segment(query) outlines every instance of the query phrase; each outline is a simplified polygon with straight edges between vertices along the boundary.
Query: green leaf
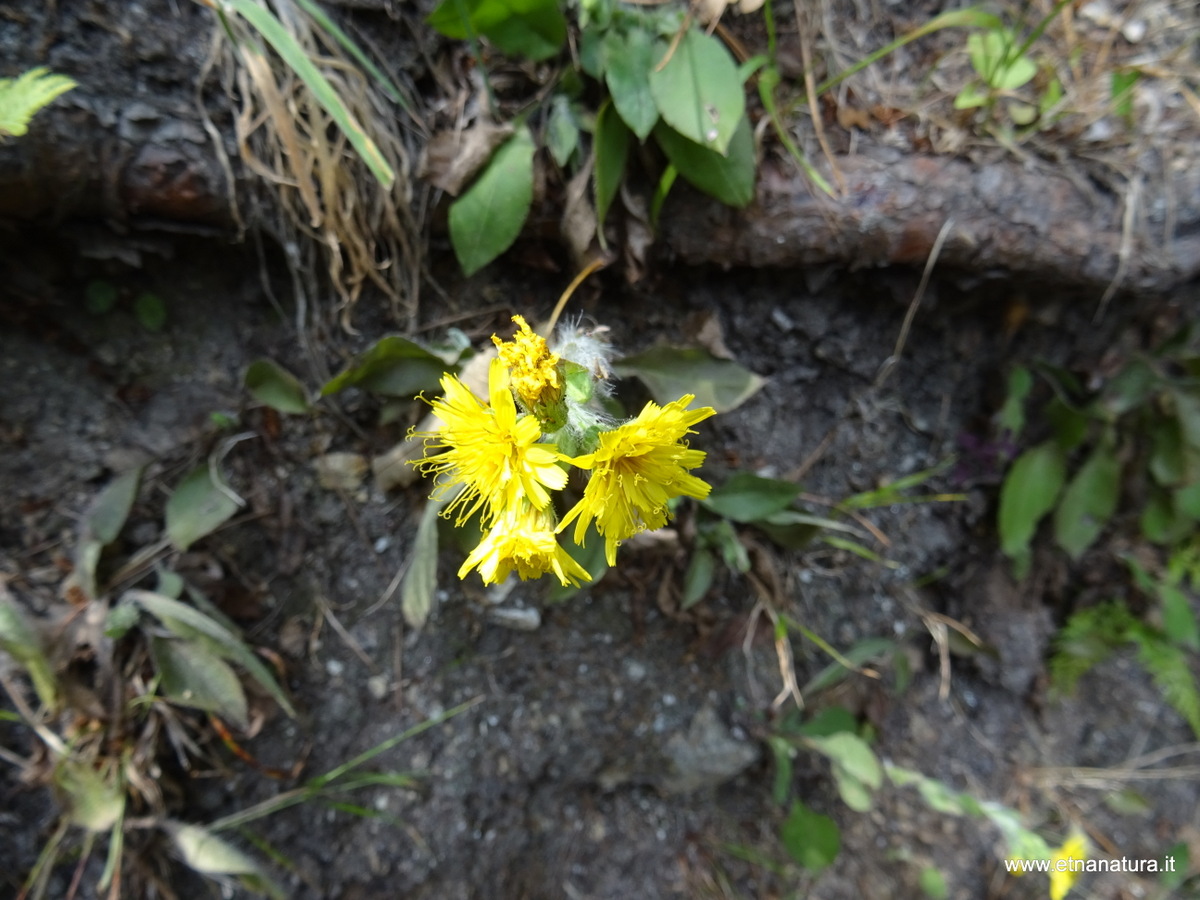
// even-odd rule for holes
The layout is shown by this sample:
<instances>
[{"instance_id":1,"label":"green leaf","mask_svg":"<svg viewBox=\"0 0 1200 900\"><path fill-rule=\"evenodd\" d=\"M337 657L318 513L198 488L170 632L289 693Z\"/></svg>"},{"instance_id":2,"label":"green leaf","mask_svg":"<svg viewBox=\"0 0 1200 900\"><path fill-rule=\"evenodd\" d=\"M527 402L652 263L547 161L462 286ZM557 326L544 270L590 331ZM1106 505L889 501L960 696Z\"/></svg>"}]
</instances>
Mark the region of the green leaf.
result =
<instances>
[{"instance_id":1,"label":"green leaf","mask_svg":"<svg viewBox=\"0 0 1200 900\"><path fill-rule=\"evenodd\" d=\"M746 207L755 197L756 160L753 137L748 120L744 116L737 124L725 156L699 145L661 123L654 130L655 137L673 167L691 184L723 203L737 208Z\"/></svg>"},{"instance_id":2,"label":"green leaf","mask_svg":"<svg viewBox=\"0 0 1200 900\"><path fill-rule=\"evenodd\" d=\"M737 472L719 486L713 489L707 498L700 502L715 513L741 523L750 523L765 519L787 508L801 491L800 485L790 482L761 477L749 472Z\"/></svg>"},{"instance_id":3,"label":"green leaf","mask_svg":"<svg viewBox=\"0 0 1200 900\"><path fill-rule=\"evenodd\" d=\"M166 822L164 827L171 837L185 864L197 872L207 875L230 875L237 876L259 890L278 900L286 896L282 889L272 883L255 861L234 847L200 826L175 822Z\"/></svg>"},{"instance_id":4,"label":"green leaf","mask_svg":"<svg viewBox=\"0 0 1200 900\"><path fill-rule=\"evenodd\" d=\"M1025 366L1016 366L1009 374L1007 395L998 417L998 423L1001 429L1008 432L1011 439L1016 440L1023 430L1025 423L1025 402L1033 386L1033 376Z\"/></svg>"},{"instance_id":5,"label":"green leaf","mask_svg":"<svg viewBox=\"0 0 1200 900\"><path fill-rule=\"evenodd\" d=\"M1115 510L1120 490L1121 466L1111 448L1101 445L1094 450L1068 485L1055 512L1054 521L1055 537L1060 546L1074 559L1078 559L1096 539Z\"/></svg>"},{"instance_id":6,"label":"green leaf","mask_svg":"<svg viewBox=\"0 0 1200 900\"><path fill-rule=\"evenodd\" d=\"M320 28L335 38L339 45L354 57L355 61L376 80L391 99L411 114L416 115L410 104L393 81L383 72L319 5L311 0L297 0L298 4L309 14Z\"/></svg>"},{"instance_id":7,"label":"green leaf","mask_svg":"<svg viewBox=\"0 0 1200 900\"><path fill-rule=\"evenodd\" d=\"M862 666L896 649L896 643L886 638L864 638L842 654L845 660L856 666ZM833 661L809 680L802 689L802 695L807 696L827 689L839 683L849 675L851 670L840 662ZM853 730L854 724L852 720L849 727L836 730Z\"/></svg>"},{"instance_id":8,"label":"green leaf","mask_svg":"<svg viewBox=\"0 0 1200 900\"><path fill-rule=\"evenodd\" d=\"M1152 448L1148 468L1155 481L1165 487L1177 485L1184 480L1186 472L1186 452L1183 434L1178 418L1155 419L1151 426Z\"/></svg>"},{"instance_id":9,"label":"green leaf","mask_svg":"<svg viewBox=\"0 0 1200 900\"><path fill-rule=\"evenodd\" d=\"M0 78L0 137L7 135L19 137L26 134L29 122L34 114L59 96L77 86L75 81L65 76L52 73L45 67L38 67L25 72L15 79Z\"/></svg>"},{"instance_id":10,"label":"green leaf","mask_svg":"<svg viewBox=\"0 0 1200 900\"><path fill-rule=\"evenodd\" d=\"M1140 623L1130 630L1130 636L1138 648L1138 659L1152 677L1165 699L1187 721L1196 736L1200 738L1200 692L1193 677L1187 654L1148 627Z\"/></svg>"},{"instance_id":11,"label":"green leaf","mask_svg":"<svg viewBox=\"0 0 1200 900\"><path fill-rule=\"evenodd\" d=\"M666 64L649 72L650 88L660 114L669 125L687 139L725 155L735 131L745 112L745 97L735 62L721 42L695 27L689 29L675 46Z\"/></svg>"},{"instance_id":12,"label":"green leaf","mask_svg":"<svg viewBox=\"0 0 1200 900\"><path fill-rule=\"evenodd\" d=\"M173 545L180 550L186 550L196 541L209 534L233 516L239 508L239 504L224 486L215 482L211 466L203 464L190 472L177 487L167 502L165 512L167 534Z\"/></svg>"},{"instance_id":13,"label":"green leaf","mask_svg":"<svg viewBox=\"0 0 1200 900\"><path fill-rule=\"evenodd\" d=\"M654 36L643 28L634 27L627 31L612 29L605 34L603 47L605 60L605 80L617 111L633 133L643 142L648 137L660 117L650 85L650 74L657 62Z\"/></svg>"},{"instance_id":14,"label":"green leaf","mask_svg":"<svg viewBox=\"0 0 1200 900\"><path fill-rule=\"evenodd\" d=\"M595 163L594 180L598 229L602 233L607 213L618 191L624 172L629 147L630 131L609 101L601 106L596 119L594 146Z\"/></svg>"},{"instance_id":15,"label":"green leaf","mask_svg":"<svg viewBox=\"0 0 1200 900\"><path fill-rule=\"evenodd\" d=\"M497 257L515 242L527 217L532 200L534 144L528 127L520 127L511 138L498 148L482 173L465 193L451 205L449 213L449 230L455 253L466 275L470 276Z\"/></svg>"},{"instance_id":16,"label":"green leaf","mask_svg":"<svg viewBox=\"0 0 1200 900\"><path fill-rule=\"evenodd\" d=\"M118 536L127 518L138 490L143 467L139 466L117 477L101 492L92 505L85 520L87 529L103 546L112 543Z\"/></svg>"},{"instance_id":17,"label":"green leaf","mask_svg":"<svg viewBox=\"0 0 1200 900\"><path fill-rule=\"evenodd\" d=\"M247 728L247 702L241 683L233 669L217 655L198 642L150 636L150 651L161 680L160 686L167 699L179 705L216 713L241 729Z\"/></svg>"},{"instance_id":18,"label":"green leaf","mask_svg":"<svg viewBox=\"0 0 1200 900\"><path fill-rule=\"evenodd\" d=\"M136 625L140 617L139 609L134 605L129 603L120 603L110 608L105 617L103 632L105 636L117 641L126 635Z\"/></svg>"},{"instance_id":19,"label":"green leaf","mask_svg":"<svg viewBox=\"0 0 1200 900\"><path fill-rule=\"evenodd\" d=\"M1193 450L1200 450L1200 393L1194 390L1174 389L1170 395L1173 401L1180 426L1186 444Z\"/></svg>"},{"instance_id":20,"label":"green leaf","mask_svg":"<svg viewBox=\"0 0 1200 900\"><path fill-rule=\"evenodd\" d=\"M775 803L781 805L786 801L791 789L793 773L792 756L795 751L790 742L784 738L777 735L772 735L767 738L768 746L771 750L774 764L774 775L772 785L772 798Z\"/></svg>"},{"instance_id":21,"label":"green leaf","mask_svg":"<svg viewBox=\"0 0 1200 900\"><path fill-rule=\"evenodd\" d=\"M983 106L988 102L990 95L978 82L970 82L962 88L956 96L953 104L954 108L959 110L977 108Z\"/></svg>"},{"instance_id":22,"label":"green leaf","mask_svg":"<svg viewBox=\"0 0 1200 900\"><path fill-rule=\"evenodd\" d=\"M167 317L166 307L161 297L151 292L143 292L136 297L134 305L134 313L142 327L151 332L159 332L164 328Z\"/></svg>"},{"instance_id":23,"label":"green leaf","mask_svg":"<svg viewBox=\"0 0 1200 900\"><path fill-rule=\"evenodd\" d=\"M1125 119L1131 119L1133 112L1133 88L1140 79L1140 73L1136 68L1123 71L1114 69L1111 73L1110 94L1115 113Z\"/></svg>"},{"instance_id":24,"label":"green leaf","mask_svg":"<svg viewBox=\"0 0 1200 900\"><path fill-rule=\"evenodd\" d=\"M711 406L719 412L728 412L740 406L767 383L764 379L733 361L716 357L706 350L661 346L613 362L613 370L620 377L636 376L644 382L658 403L667 404L686 394L695 394L695 406Z\"/></svg>"},{"instance_id":25,"label":"green leaf","mask_svg":"<svg viewBox=\"0 0 1200 900\"><path fill-rule=\"evenodd\" d=\"M117 777L107 780L87 762L68 757L61 760L54 772L55 786L67 797L68 817L73 824L93 832L103 832L109 830L121 817L124 810L124 792Z\"/></svg>"},{"instance_id":26,"label":"green leaf","mask_svg":"<svg viewBox=\"0 0 1200 900\"><path fill-rule=\"evenodd\" d=\"M569 100L565 95L558 94L553 98L545 129L544 142L558 166L565 168L578 147L580 138L580 129Z\"/></svg>"},{"instance_id":27,"label":"green leaf","mask_svg":"<svg viewBox=\"0 0 1200 900\"><path fill-rule=\"evenodd\" d=\"M40 702L49 709L56 709L58 693L54 670L44 652L41 637L28 619L23 609L18 606L4 586L4 581L0 579L0 648L8 654L27 671Z\"/></svg>"},{"instance_id":28,"label":"green leaf","mask_svg":"<svg viewBox=\"0 0 1200 900\"><path fill-rule=\"evenodd\" d=\"M252 363L245 372L244 385L257 401L282 413L289 414L304 414L310 409L307 391L296 377L270 359L261 359Z\"/></svg>"},{"instance_id":29,"label":"green leaf","mask_svg":"<svg viewBox=\"0 0 1200 900\"><path fill-rule=\"evenodd\" d=\"M857 727L857 721L851 712L844 707L838 706L832 706L821 710L804 723L796 730L799 735L811 737L822 737L844 732L853 733Z\"/></svg>"},{"instance_id":30,"label":"green leaf","mask_svg":"<svg viewBox=\"0 0 1200 900\"><path fill-rule=\"evenodd\" d=\"M185 640L194 639L199 635L211 641L223 657L239 664L268 691L283 710L291 717L295 717L295 712L290 702L265 666L240 637L213 619L193 607L159 594L142 590L129 590L122 599L137 604L160 620L167 628Z\"/></svg>"},{"instance_id":31,"label":"green leaf","mask_svg":"<svg viewBox=\"0 0 1200 900\"><path fill-rule=\"evenodd\" d=\"M446 504L435 500L429 500L423 511L410 557L411 561L401 586L401 606L404 617L409 626L419 629L423 627L431 612L436 599L438 556L438 539L437 526L439 514Z\"/></svg>"},{"instance_id":32,"label":"green leaf","mask_svg":"<svg viewBox=\"0 0 1200 900\"><path fill-rule=\"evenodd\" d=\"M1160 584L1157 591L1162 604L1163 629L1168 638L1193 651L1200 651L1200 630L1187 593L1176 586L1168 584Z\"/></svg>"},{"instance_id":33,"label":"green leaf","mask_svg":"<svg viewBox=\"0 0 1200 900\"><path fill-rule=\"evenodd\" d=\"M1109 381L1102 394L1102 404L1112 416L1118 417L1134 409L1143 407L1148 401L1151 395L1159 386L1159 378L1151 366L1140 360L1128 365Z\"/></svg>"},{"instance_id":34,"label":"green leaf","mask_svg":"<svg viewBox=\"0 0 1200 900\"><path fill-rule=\"evenodd\" d=\"M935 866L930 865L922 868L919 875L919 885L923 894L931 900L945 900L949 895L948 887L943 873Z\"/></svg>"},{"instance_id":35,"label":"green leaf","mask_svg":"<svg viewBox=\"0 0 1200 900\"><path fill-rule=\"evenodd\" d=\"M1154 544L1171 545L1182 539L1190 532L1192 527L1191 520L1175 508L1172 494L1160 488L1153 488L1150 492L1150 496L1140 518L1140 526L1143 536Z\"/></svg>"},{"instance_id":36,"label":"green leaf","mask_svg":"<svg viewBox=\"0 0 1200 900\"><path fill-rule=\"evenodd\" d=\"M85 290L85 297L86 307L89 312L96 315L101 315L110 311L115 306L118 296L118 290L112 283L98 279L89 282Z\"/></svg>"},{"instance_id":37,"label":"green leaf","mask_svg":"<svg viewBox=\"0 0 1200 900\"><path fill-rule=\"evenodd\" d=\"M708 591L712 584L715 567L715 559L712 552L703 548L694 551L684 578L681 608L687 610L696 604Z\"/></svg>"},{"instance_id":38,"label":"green leaf","mask_svg":"<svg viewBox=\"0 0 1200 900\"><path fill-rule=\"evenodd\" d=\"M804 739L806 744L826 756L832 762L834 778L843 801L852 809L859 812L869 811L872 805L873 793L882 786L883 770L867 743L853 733L843 731L825 736L815 736Z\"/></svg>"},{"instance_id":39,"label":"green leaf","mask_svg":"<svg viewBox=\"0 0 1200 900\"><path fill-rule=\"evenodd\" d=\"M840 850L840 832L834 820L809 808L799 801L795 801L781 829L781 839L789 855L803 867L818 874L832 863Z\"/></svg>"},{"instance_id":40,"label":"green leaf","mask_svg":"<svg viewBox=\"0 0 1200 900\"><path fill-rule=\"evenodd\" d=\"M1030 541L1040 520L1053 508L1065 479L1065 463L1061 449L1054 442L1047 442L1029 449L1016 460L1005 479L1001 492L998 523L1002 549L1010 558L1014 558L1028 549Z\"/></svg>"},{"instance_id":41,"label":"green leaf","mask_svg":"<svg viewBox=\"0 0 1200 900\"><path fill-rule=\"evenodd\" d=\"M381 339L346 368L322 387L320 396L327 396L352 386L357 386L374 393L411 399L423 390L436 388L442 376L448 371L453 371L454 367L446 364L443 359L408 339L397 336L389 336Z\"/></svg>"},{"instance_id":42,"label":"green leaf","mask_svg":"<svg viewBox=\"0 0 1200 900\"><path fill-rule=\"evenodd\" d=\"M321 107L327 112L350 142L380 184L389 191L395 180L395 174L379 149L344 103L337 91L316 66L310 53L302 46L273 13L257 0L218 0L223 10L238 13L249 22L275 50L289 67L303 82ZM252 53L257 51L243 46L243 52Z\"/></svg>"},{"instance_id":43,"label":"green leaf","mask_svg":"<svg viewBox=\"0 0 1200 900\"><path fill-rule=\"evenodd\" d=\"M445 36L459 40L467 40L478 34L485 36L505 53L538 61L554 56L564 43L566 36L566 21L556 0L444 0L427 19L427 23Z\"/></svg>"},{"instance_id":44,"label":"green leaf","mask_svg":"<svg viewBox=\"0 0 1200 900\"><path fill-rule=\"evenodd\" d=\"M1069 453L1081 445L1086 438L1092 418L1070 406L1056 395L1045 408L1045 416L1052 429L1055 441L1065 453Z\"/></svg>"}]
</instances>

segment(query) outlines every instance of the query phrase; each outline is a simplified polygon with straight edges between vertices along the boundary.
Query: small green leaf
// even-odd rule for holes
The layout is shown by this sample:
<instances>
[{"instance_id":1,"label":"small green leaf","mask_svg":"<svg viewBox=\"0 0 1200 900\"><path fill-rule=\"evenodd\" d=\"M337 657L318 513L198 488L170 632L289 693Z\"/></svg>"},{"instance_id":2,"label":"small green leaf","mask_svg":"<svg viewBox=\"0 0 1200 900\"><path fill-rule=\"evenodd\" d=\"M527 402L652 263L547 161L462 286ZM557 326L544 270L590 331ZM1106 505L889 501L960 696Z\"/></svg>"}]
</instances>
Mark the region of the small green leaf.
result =
<instances>
[{"instance_id":1,"label":"small green leaf","mask_svg":"<svg viewBox=\"0 0 1200 900\"><path fill-rule=\"evenodd\" d=\"M715 567L715 557L709 550L701 548L694 551L684 578L683 593L681 604L682 610L687 610L696 604L708 591L712 584Z\"/></svg>"},{"instance_id":2,"label":"small green leaf","mask_svg":"<svg viewBox=\"0 0 1200 900\"><path fill-rule=\"evenodd\" d=\"M1111 448L1101 445L1094 450L1068 485L1055 512L1054 521L1055 537L1060 546L1074 559L1078 559L1097 538L1116 508L1120 488L1121 466Z\"/></svg>"},{"instance_id":3,"label":"small green leaf","mask_svg":"<svg viewBox=\"0 0 1200 900\"><path fill-rule=\"evenodd\" d=\"M809 808L799 801L795 801L781 829L781 839L789 855L803 867L818 874L832 863L840 850L840 832L834 820Z\"/></svg>"},{"instance_id":4,"label":"small green leaf","mask_svg":"<svg viewBox=\"0 0 1200 900\"><path fill-rule=\"evenodd\" d=\"M793 774L792 756L795 751L790 742L784 738L777 735L772 735L767 738L768 746L771 750L774 764L774 774L772 786L772 798L775 803L781 805L785 803L790 793Z\"/></svg>"},{"instance_id":5,"label":"small green leaf","mask_svg":"<svg viewBox=\"0 0 1200 900\"><path fill-rule=\"evenodd\" d=\"M265 666L240 637L212 618L193 607L168 597L144 590L129 590L122 600L137 604L160 620L168 629L185 640L195 640L199 635L211 642L211 646L219 649L220 655L239 664L262 686L266 689L285 712L294 719L295 712L290 702Z\"/></svg>"},{"instance_id":6,"label":"small green leaf","mask_svg":"<svg viewBox=\"0 0 1200 900\"><path fill-rule=\"evenodd\" d=\"M1162 606L1163 629L1168 638L1193 651L1200 651L1200 630L1187 593L1175 586L1167 584L1159 584L1158 591Z\"/></svg>"},{"instance_id":7,"label":"small green leaf","mask_svg":"<svg viewBox=\"0 0 1200 900\"><path fill-rule=\"evenodd\" d=\"M1176 389L1171 391L1171 396L1185 442L1193 450L1200 451L1200 392L1193 390Z\"/></svg>"},{"instance_id":8,"label":"small green leaf","mask_svg":"<svg viewBox=\"0 0 1200 900\"><path fill-rule=\"evenodd\" d=\"M28 619L23 609L18 606L4 586L4 581L0 578L0 648L25 668L32 682L39 701L49 709L56 709L58 692L54 670L44 652L41 637Z\"/></svg>"},{"instance_id":9,"label":"small green leaf","mask_svg":"<svg viewBox=\"0 0 1200 900\"><path fill-rule=\"evenodd\" d=\"M626 163L631 132L609 101L599 109L596 120L594 147L595 163L594 180L598 230L602 233L608 211L619 189Z\"/></svg>"},{"instance_id":10,"label":"small green leaf","mask_svg":"<svg viewBox=\"0 0 1200 900\"><path fill-rule=\"evenodd\" d=\"M73 824L94 832L108 831L122 816L124 809L124 792L116 777L108 781L87 762L67 757L61 760L54 773L55 786L67 797L68 817Z\"/></svg>"},{"instance_id":11,"label":"small green leaf","mask_svg":"<svg viewBox=\"0 0 1200 900\"><path fill-rule=\"evenodd\" d=\"M805 743L827 757L833 763L833 774L841 797L851 809L860 812L870 811L874 793L882 785L883 771L875 755L865 741L851 732L839 732L831 735L806 738Z\"/></svg>"},{"instance_id":12,"label":"small green leaf","mask_svg":"<svg viewBox=\"0 0 1200 900\"><path fill-rule=\"evenodd\" d=\"M1186 452L1183 434L1178 418L1156 419L1151 426L1152 447L1148 467L1153 478L1160 485L1168 487L1180 484L1186 476Z\"/></svg>"},{"instance_id":13,"label":"small green leaf","mask_svg":"<svg viewBox=\"0 0 1200 900\"><path fill-rule=\"evenodd\" d=\"M44 67L37 67L25 72L15 79L7 78L0 79L0 138L6 135L19 137L26 134L29 122L34 114L61 95L77 86L75 81L63 75L51 73Z\"/></svg>"},{"instance_id":14,"label":"small green leaf","mask_svg":"<svg viewBox=\"0 0 1200 900\"><path fill-rule=\"evenodd\" d=\"M310 407L306 389L296 377L270 359L261 359L254 362L248 367L244 379L244 385L257 401L282 413L289 414L302 414L308 411Z\"/></svg>"},{"instance_id":15,"label":"small green leaf","mask_svg":"<svg viewBox=\"0 0 1200 900\"><path fill-rule=\"evenodd\" d=\"M185 864L197 872L208 875L223 875L250 876L265 881L265 876L258 865L243 853L200 826L169 821L164 827L170 834ZM284 896L278 888L272 888L269 892L274 896Z\"/></svg>"},{"instance_id":16,"label":"small green leaf","mask_svg":"<svg viewBox=\"0 0 1200 900\"><path fill-rule=\"evenodd\" d=\"M919 875L919 885L923 894L931 900L945 900L949 894L948 888L944 875L937 867L930 865L922 868Z\"/></svg>"},{"instance_id":17,"label":"small green leaf","mask_svg":"<svg viewBox=\"0 0 1200 900\"><path fill-rule=\"evenodd\" d=\"M694 406L711 406L719 412L728 412L740 406L767 383L764 379L733 361L716 357L706 350L661 346L613 362L614 372L621 377L636 376L644 382L657 402L664 405L686 394L695 394Z\"/></svg>"},{"instance_id":18,"label":"small green leaf","mask_svg":"<svg viewBox=\"0 0 1200 900\"><path fill-rule=\"evenodd\" d=\"M429 499L423 511L410 557L411 561L401 586L401 606L404 617L409 626L419 629L424 626L433 608L436 598L438 558L438 536L437 529L438 517L445 503Z\"/></svg>"},{"instance_id":19,"label":"small green leaf","mask_svg":"<svg viewBox=\"0 0 1200 900\"><path fill-rule=\"evenodd\" d=\"M227 489L215 482L211 468L208 464L203 464L190 472L177 487L167 502L165 512L167 534L173 545L180 550L186 550L197 540L211 533L235 514L240 506Z\"/></svg>"},{"instance_id":20,"label":"small green leaf","mask_svg":"<svg viewBox=\"0 0 1200 900\"><path fill-rule=\"evenodd\" d=\"M85 520L88 531L103 545L111 544L118 536L127 518L138 490L143 467L139 466L119 476L104 489L93 503Z\"/></svg>"},{"instance_id":21,"label":"small green leaf","mask_svg":"<svg viewBox=\"0 0 1200 900\"><path fill-rule=\"evenodd\" d=\"M85 290L85 299L87 311L95 315L100 315L110 312L115 305L118 297L118 290L112 283L97 279L88 283Z\"/></svg>"},{"instance_id":22,"label":"small green leaf","mask_svg":"<svg viewBox=\"0 0 1200 900\"><path fill-rule=\"evenodd\" d=\"M167 317L166 307L160 296L150 292L143 292L135 298L134 309L135 315L142 327L151 332L160 332L165 325Z\"/></svg>"},{"instance_id":23,"label":"small green leaf","mask_svg":"<svg viewBox=\"0 0 1200 900\"><path fill-rule=\"evenodd\" d=\"M470 276L492 261L511 246L519 235L529 212L533 191L533 164L534 144L528 127L520 127L513 136L496 150L487 166L467 191L449 207L449 228L452 245L465 274Z\"/></svg>"},{"instance_id":24,"label":"small green leaf","mask_svg":"<svg viewBox=\"0 0 1200 900\"><path fill-rule=\"evenodd\" d=\"M749 472L737 472L719 486L714 488L702 504L717 514L741 523L754 523L767 518L786 509L801 491L801 487L796 483L761 477Z\"/></svg>"},{"instance_id":25,"label":"small green leaf","mask_svg":"<svg viewBox=\"0 0 1200 900\"><path fill-rule=\"evenodd\" d=\"M1191 520L1175 508L1172 494L1160 488L1153 488L1140 518L1140 526L1143 536L1154 544L1171 545L1182 539L1192 529Z\"/></svg>"},{"instance_id":26,"label":"small green leaf","mask_svg":"<svg viewBox=\"0 0 1200 900\"><path fill-rule=\"evenodd\" d=\"M566 38L566 21L556 0L444 0L425 21L443 34L456 40L466 40L478 33L486 37L505 53L526 58L536 62L549 58L558 52Z\"/></svg>"},{"instance_id":27,"label":"small green leaf","mask_svg":"<svg viewBox=\"0 0 1200 900\"><path fill-rule=\"evenodd\" d=\"M626 32L616 29L609 30L604 37L605 79L617 111L631 131L643 142L648 137L660 117L650 85L650 74L656 64L654 37L646 30L635 27Z\"/></svg>"},{"instance_id":28,"label":"small green leaf","mask_svg":"<svg viewBox=\"0 0 1200 900\"><path fill-rule=\"evenodd\" d=\"M977 108L987 104L990 94L977 82L970 82L959 91L955 98L953 106L959 110Z\"/></svg>"},{"instance_id":29,"label":"small green leaf","mask_svg":"<svg viewBox=\"0 0 1200 900\"><path fill-rule=\"evenodd\" d=\"M998 425L1014 440L1020 436L1025 424L1025 402L1033 386L1033 376L1025 366L1017 366L1010 372L1006 399L998 417Z\"/></svg>"},{"instance_id":30,"label":"small green leaf","mask_svg":"<svg viewBox=\"0 0 1200 900\"><path fill-rule=\"evenodd\" d=\"M422 391L435 389L444 373L455 370L453 366L448 366L442 358L408 339L397 336L386 336L362 354L349 366L323 386L320 392L321 396L327 396L352 386L357 386L374 393L410 399Z\"/></svg>"},{"instance_id":31,"label":"small green leaf","mask_svg":"<svg viewBox=\"0 0 1200 900\"><path fill-rule=\"evenodd\" d=\"M1102 404L1112 416L1118 417L1132 410L1143 407L1159 386L1160 380L1153 368L1145 362L1138 360L1128 365L1109 381L1102 394Z\"/></svg>"},{"instance_id":32,"label":"small green leaf","mask_svg":"<svg viewBox=\"0 0 1200 900\"><path fill-rule=\"evenodd\" d=\"M110 608L106 615L103 633L114 641L122 638L137 624L140 617L139 610L135 605L128 603L120 603Z\"/></svg>"},{"instance_id":33,"label":"small green leaf","mask_svg":"<svg viewBox=\"0 0 1200 900\"><path fill-rule=\"evenodd\" d=\"M736 65L725 46L715 38L693 26L675 45L665 65L652 69L649 76L650 88L660 114L669 125L686 138L725 155L735 131L745 112L745 96Z\"/></svg>"},{"instance_id":34,"label":"small green leaf","mask_svg":"<svg viewBox=\"0 0 1200 900\"><path fill-rule=\"evenodd\" d=\"M565 168L578 147L580 138L580 130L568 98L559 93L553 99L545 128L544 142L558 166Z\"/></svg>"},{"instance_id":35,"label":"small green leaf","mask_svg":"<svg viewBox=\"0 0 1200 900\"><path fill-rule=\"evenodd\" d=\"M806 721L795 730L797 734L810 737L822 737L844 732L852 733L858 728L858 723L852 713L844 707L838 706L832 706L821 710Z\"/></svg>"},{"instance_id":36,"label":"small green leaf","mask_svg":"<svg viewBox=\"0 0 1200 900\"><path fill-rule=\"evenodd\" d=\"M1065 479L1065 463L1061 449L1054 442L1047 442L1029 449L1016 460L1005 479L1001 492L998 523L1002 549L1012 559L1026 550L1039 522L1054 506Z\"/></svg>"},{"instance_id":37,"label":"small green leaf","mask_svg":"<svg viewBox=\"0 0 1200 900\"><path fill-rule=\"evenodd\" d=\"M747 206L755 197L756 161L754 143L748 120L744 116L737 124L725 155L695 143L660 122L654 131L655 137L673 167L691 184L723 203L738 208Z\"/></svg>"},{"instance_id":38,"label":"small green leaf","mask_svg":"<svg viewBox=\"0 0 1200 900\"><path fill-rule=\"evenodd\" d=\"M1114 69L1111 74L1110 96L1113 103L1114 112L1119 116L1128 120L1132 118L1133 112L1133 89L1140 78L1140 72L1135 69L1131 69L1123 71Z\"/></svg>"},{"instance_id":39,"label":"small green leaf","mask_svg":"<svg viewBox=\"0 0 1200 900\"><path fill-rule=\"evenodd\" d=\"M247 702L241 683L233 669L217 655L198 642L150 636L150 651L160 678L161 689L166 698L176 704L218 714L242 730L247 726Z\"/></svg>"}]
</instances>

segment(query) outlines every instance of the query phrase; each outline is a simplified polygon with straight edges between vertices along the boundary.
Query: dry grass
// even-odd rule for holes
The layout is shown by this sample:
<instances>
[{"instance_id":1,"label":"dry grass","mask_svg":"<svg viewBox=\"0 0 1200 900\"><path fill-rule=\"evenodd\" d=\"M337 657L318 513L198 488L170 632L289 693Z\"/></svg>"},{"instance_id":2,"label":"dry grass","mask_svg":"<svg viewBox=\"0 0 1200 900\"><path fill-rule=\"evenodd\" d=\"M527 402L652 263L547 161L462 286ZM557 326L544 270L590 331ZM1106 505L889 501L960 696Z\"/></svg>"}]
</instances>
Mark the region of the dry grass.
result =
<instances>
[{"instance_id":1,"label":"dry grass","mask_svg":"<svg viewBox=\"0 0 1200 900\"><path fill-rule=\"evenodd\" d=\"M332 86L346 108L397 175L390 189L380 184L300 77L243 22L229 18L233 38L218 21L210 69L233 108L238 157L264 188L246 199L254 211L249 225L272 232L286 253L297 291L297 322L303 328L317 322L330 307L308 302L319 273L324 272L338 299L333 309L349 331L353 309L370 285L388 299L393 315L404 328L416 321L423 254L421 202L411 179L412 141L421 124L403 113L294 0L263 0Z\"/></svg>"}]
</instances>

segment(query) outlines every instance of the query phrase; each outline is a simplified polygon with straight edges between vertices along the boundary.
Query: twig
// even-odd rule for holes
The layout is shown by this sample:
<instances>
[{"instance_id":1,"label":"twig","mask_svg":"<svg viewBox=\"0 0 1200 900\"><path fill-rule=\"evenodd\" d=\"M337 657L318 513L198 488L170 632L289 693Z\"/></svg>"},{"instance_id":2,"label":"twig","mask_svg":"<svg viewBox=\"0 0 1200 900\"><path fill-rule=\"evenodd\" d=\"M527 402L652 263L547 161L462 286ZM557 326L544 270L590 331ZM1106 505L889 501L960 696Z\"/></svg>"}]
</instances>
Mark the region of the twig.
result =
<instances>
[{"instance_id":1,"label":"twig","mask_svg":"<svg viewBox=\"0 0 1200 900\"><path fill-rule=\"evenodd\" d=\"M918 288L908 309L891 356L884 361L873 385L877 388L882 386L898 363L904 349L912 324L929 282L933 269L953 225L953 217L949 217L945 222L939 232L928 257Z\"/></svg>"}]
</instances>

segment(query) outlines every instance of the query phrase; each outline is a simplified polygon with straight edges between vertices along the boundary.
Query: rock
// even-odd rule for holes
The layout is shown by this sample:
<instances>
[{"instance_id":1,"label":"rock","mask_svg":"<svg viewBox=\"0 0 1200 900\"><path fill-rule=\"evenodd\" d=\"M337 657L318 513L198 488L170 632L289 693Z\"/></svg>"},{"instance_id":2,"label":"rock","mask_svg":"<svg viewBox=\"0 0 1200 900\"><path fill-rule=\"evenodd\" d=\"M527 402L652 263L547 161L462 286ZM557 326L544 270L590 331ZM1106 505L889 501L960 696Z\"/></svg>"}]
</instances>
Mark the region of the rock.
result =
<instances>
[{"instance_id":1,"label":"rock","mask_svg":"<svg viewBox=\"0 0 1200 900\"><path fill-rule=\"evenodd\" d=\"M758 761L760 754L759 746L735 738L710 705L706 705L697 712L685 734L676 733L666 743L665 754L670 764L669 771L660 786L668 794L681 794L719 785L733 778Z\"/></svg>"}]
</instances>

